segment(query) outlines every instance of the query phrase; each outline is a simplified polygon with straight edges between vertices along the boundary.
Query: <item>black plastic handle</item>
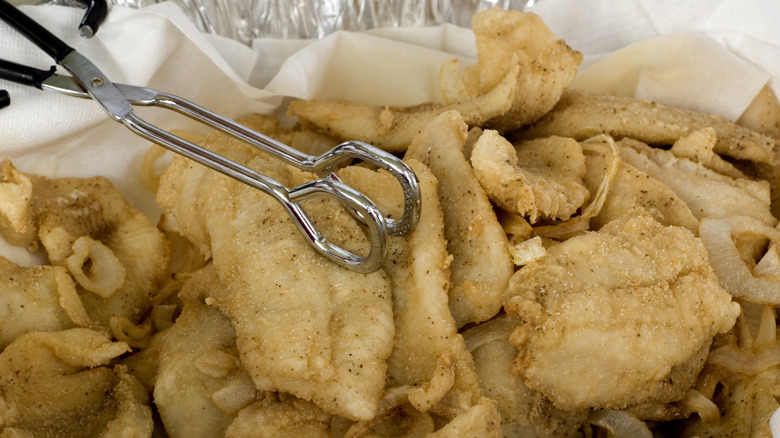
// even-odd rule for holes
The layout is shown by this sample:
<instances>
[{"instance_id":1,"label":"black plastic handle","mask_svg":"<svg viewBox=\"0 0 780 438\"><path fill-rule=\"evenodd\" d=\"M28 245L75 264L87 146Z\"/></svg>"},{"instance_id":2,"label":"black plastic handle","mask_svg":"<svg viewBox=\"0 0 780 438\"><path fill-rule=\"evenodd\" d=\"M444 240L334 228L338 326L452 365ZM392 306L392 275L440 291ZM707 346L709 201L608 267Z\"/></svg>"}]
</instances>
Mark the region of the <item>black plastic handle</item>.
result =
<instances>
[{"instance_id":1,"label":"black plastic handle","mask_svg":"<svg viewBox=\"0 0 780 438\"><path fill-rule=\"evenodd\" d=\"M59 63L74 49L58 38L14 6L5 0L0 0L0 18L13 27Z\"/></svg>"},{"instance_id":2,"label":"black plastic handle","mask_svg":"<svg viewBox=\"0 0 780 438\"><path fill-rule=\"evenodd\" d=\"M87 38L91 38L97 31L100 26L107 16L108 12L108 8L106 0L77 0L86 6L86 12L79 26L80 36Z\"/></svg>"},{"instance_id":3,"label":"black plastic handle","mask_svg":"<svg viewBox=\"0 0 780 438\"><path fill-rule=\"evenodd\" d=\"M0 59L0 78L25 85L34 86L40 89L43 81L49 78L55 73L56 67L52 66L49 70L41 70L12 62Z\"/></svg>"},{"instance_id":4,"label":"black plastic handle","mask_svg":"<svg viewBox=\"0 0 780 438\"><path fill-rule=\"evenodd\" d=\"M0 90L0 109L4 108L10 105L10 96L7 90Z\"/></svg>"}]
</instances>

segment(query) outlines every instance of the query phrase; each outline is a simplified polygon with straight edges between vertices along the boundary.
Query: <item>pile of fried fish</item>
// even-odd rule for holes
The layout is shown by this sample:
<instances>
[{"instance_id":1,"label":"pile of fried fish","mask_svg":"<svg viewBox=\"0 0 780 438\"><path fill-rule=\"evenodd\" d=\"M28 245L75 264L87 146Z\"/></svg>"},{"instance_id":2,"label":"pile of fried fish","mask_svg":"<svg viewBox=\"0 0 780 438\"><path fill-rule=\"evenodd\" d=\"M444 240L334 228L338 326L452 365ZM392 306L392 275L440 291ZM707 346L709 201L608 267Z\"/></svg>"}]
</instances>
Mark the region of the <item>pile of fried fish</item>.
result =
<instances>
[{"instance_id":1,"label":"pile of fried fish","mask_svg":"<svg viewBox=\"0 0 780 438\"><path fill-rule=\"evenodd\" d=\"M492 9L476 14L473 25L479 59L472 65L444 64L438 78L445 102L408 107L376 107L347 102L293 101L288 108L299 124L290 129L269 116L247 115L240 122L281 141L317 155L345 139L360 139L403 157L419 178L422 198L420 225L409 235L392 238L384 268L367 276L343 269L315 254L275 199L184 158L174 157L161 176L151 172L161 153L153 148L147 156L147 179L165 212L157 225L133 208L106 178L50 178L24 173L5 160L0 185L0 231L8 242L46 253L46 265L22 267L0 257L0 437L258 437L345 437L380 436L434 437L663 436L766 436L780 396L780 345L777 341L776 307L780 304L780 131L780 105L767 88L738 123L645 100L580 92L569 87L583 59L533 14ZM196 139L206 147L293 187L315 178L218 132ZM361 224L331 198L307 200L306 209L327 237L355 252L366 251L369 243ZM392 176L362 164L338 169L340 179L371 197L390 218L403 212L403 197Z\"/></svg>"}]
</instances>

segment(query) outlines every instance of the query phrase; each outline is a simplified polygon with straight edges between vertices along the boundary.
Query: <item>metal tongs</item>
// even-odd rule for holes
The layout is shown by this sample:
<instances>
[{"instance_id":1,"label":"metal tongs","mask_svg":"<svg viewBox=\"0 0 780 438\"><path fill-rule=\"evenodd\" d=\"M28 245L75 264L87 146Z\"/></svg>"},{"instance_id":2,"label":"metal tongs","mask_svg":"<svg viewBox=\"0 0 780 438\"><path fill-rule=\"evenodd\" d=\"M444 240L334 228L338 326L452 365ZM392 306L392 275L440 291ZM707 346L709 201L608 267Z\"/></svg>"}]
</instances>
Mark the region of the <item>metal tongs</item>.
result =
<instances>
[{"instance_id":1,"label":"metal tongs","mask_svg":"<svg viewBox=\"0 0 780 438\"><path fill-rule=\"evenodd\" d=\"M51 90L73 96L93 99L115 120L123 124L136 134L175 152L271 195L281 203L313 248L328 259L346 268L363 273L370 273L380 268L386 258L388 235L403 235L414 229L418 221L421 205L418 181L412 170L398 157L362 142L348 141L318 157L310 156L180 97L148 88L113 83L90 61L5 0L0 0L0 18L18 31L49 55L73 76L57 75L55 65L48 70L40 70L0 59L0 78L46 90ZM320 178L290 189L276 180L183 139L145 121L133 113L133 105L162 107L175 111L233 136L298 168L318 174ZM389 172L397 179L403 189L404 209L402 217L396 220L385 217L375 204L362 193L340 181L331 169L338 164L351 159L363 160ZM371 244L368 254L364 256L353 253L329 241L316 228L300 203L321 195L331 196L344 205L353 216L367 227Z\"/></svg>"}]
</instances>

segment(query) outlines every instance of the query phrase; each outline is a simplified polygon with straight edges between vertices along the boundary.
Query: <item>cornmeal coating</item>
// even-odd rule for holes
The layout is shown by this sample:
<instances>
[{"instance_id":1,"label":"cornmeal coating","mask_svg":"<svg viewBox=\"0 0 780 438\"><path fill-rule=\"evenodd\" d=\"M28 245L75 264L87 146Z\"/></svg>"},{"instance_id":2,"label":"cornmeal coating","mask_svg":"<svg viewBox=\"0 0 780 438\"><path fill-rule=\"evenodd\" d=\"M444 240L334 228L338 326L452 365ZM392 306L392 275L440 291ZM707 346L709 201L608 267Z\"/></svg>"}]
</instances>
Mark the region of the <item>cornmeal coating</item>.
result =
<instances>
[{"instance_id":1,"label":"cornmeal coating","mask_svg":"<svg viewBox=\"0 0 780 438\"><path fill-rule=\"evenodd\" d=\"M620 408L648 401L668 402L680 399L693 384L702 367L713 335L730 330L741 310L720 285L708 262L707 253L700 241L689 231L679 227L663 226L641 209L634 209L595 232L590 232L549 248L545 257L522 268L512 277L506 309L510 315L517 315L527 321L516 329L510 340L519 351L513 372L522 375L527 386L544 394L560 409L570 411L586 408Z\"/></svg>"}]
</instances>

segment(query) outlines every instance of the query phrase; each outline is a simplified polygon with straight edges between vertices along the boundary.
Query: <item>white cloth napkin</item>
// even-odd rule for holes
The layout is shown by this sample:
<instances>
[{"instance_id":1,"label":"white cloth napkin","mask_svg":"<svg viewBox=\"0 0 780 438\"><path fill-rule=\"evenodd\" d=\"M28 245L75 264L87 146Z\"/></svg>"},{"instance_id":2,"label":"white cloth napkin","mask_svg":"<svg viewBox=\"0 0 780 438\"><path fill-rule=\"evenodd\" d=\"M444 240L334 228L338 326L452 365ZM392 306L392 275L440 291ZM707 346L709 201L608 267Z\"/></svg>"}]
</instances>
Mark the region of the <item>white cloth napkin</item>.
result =
<instances>
[{"instance_id":1,"label":"white cloth napkin","mask_svg":"<svg viewBox=\"0 0 780 438\"><path fill-rule=\"evenodd\" d=\"M738 2L723 0L698 0L683 2L672 0L634 0L623 2L596 0L581 2L566 0L542 0L531 9L540 14L557 34L585 54L585 61L575 84L576 88L652 99L664 104L683 107L715 114L734 120L739 117L760 89L769 82L776 94L780 97L780 82L772 78L780 78L780 35L772 18L780 18L780 3L761 0Z\"/></svg>"}]
</instances>

